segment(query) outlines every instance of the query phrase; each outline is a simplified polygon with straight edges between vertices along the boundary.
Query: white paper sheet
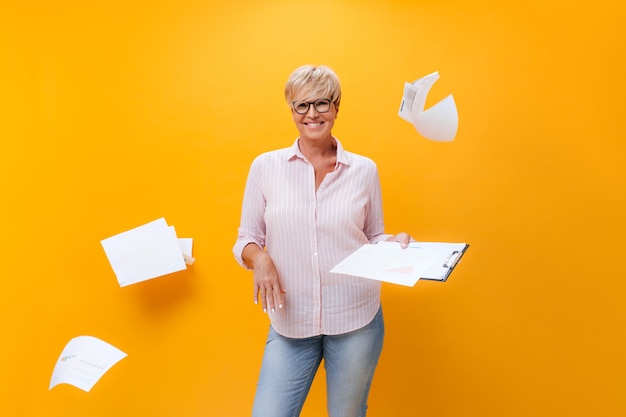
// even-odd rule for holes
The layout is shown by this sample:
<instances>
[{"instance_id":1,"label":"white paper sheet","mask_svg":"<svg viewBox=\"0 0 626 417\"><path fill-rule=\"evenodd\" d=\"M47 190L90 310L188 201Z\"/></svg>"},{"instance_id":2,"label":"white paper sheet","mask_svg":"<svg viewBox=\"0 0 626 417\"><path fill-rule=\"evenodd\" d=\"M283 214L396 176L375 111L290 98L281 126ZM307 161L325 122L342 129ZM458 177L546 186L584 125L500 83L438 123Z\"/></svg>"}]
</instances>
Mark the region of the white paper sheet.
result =
<instances>
[{"instance_id":1,"label":"white paper sheet","mask_svg":"<svg viewBox=\"0 0 626 417\"><path fill-rule=\"evenodd\" d=\"M404 249L396 242L381 242L377 244L368 244L364 245L330 270L330 272L352 275L407 286L414 286L421 276L433 266L434 260L423 250L410 246Z\"/></svg>"},{"instance_id":2,"label":"white paper sheet","mask_svg":"<svg viewBox=\"0 0 626 417\"><path fill-rule=\"evenodd\" d=\"M463 243L429 242L411 242L406 249L402 249L398 242L381 242L377 244L368 244L364 245L341 262L332 268L330 272L350 275L413 287L419 279L444 280L451 271L450 267L460 258L467 245Z\"/></svg>"},{"instance_id":3,"label":"white paper sheet","mask_svg":"<svg viewBox=\"0 0 626 417\"><path fill-rule=\"evenodd\" d=\"M188 266L193 264L195 260L196 259L192 257L192 253L193 239L191 238L178 238L179 242L183 255L185 262Z\"/></svg>"},{"instance_id":4,"label":"white paper sheet","mask_svg":"<svg viewBox=\"0 0 626 417\"><path fill-rule=\"evenodd\" d=\"M405 83L404 92L399 111L399 116L412 124L421 135L429 139L436 141L451 141L455 138L458 128L458 113L454 99L451 94L428 109L425 109L426 98L432 86L439 78L438 72L434 72L417 80L412 83Z\"/></svg>"},{"instance_id":5,"label":"white paper sheet","mask_svg":"<svg viewBox=\"0 0 626 417\"><path fill-rule=\"evenodd\" d=\"M437 259L429 269L422 274L421 279L438 280L444 280L450 272L450 268L454 266L463 255L464 251L468 245L464 243L436 242L412 242L409 246L421 248L424 252L429 254L433 259Z\"/></svg>"},{"instance_id":6,"label":"white paper sheet","mask_svg":"<svg viewBox=\"0 0 626 417\"><path fill-rule=\"evenodd\" d=\"M97 338L90 336L79 336L70 340L63 350L57 362L53 371L49 387L51 389L59 384L69 384L77 387L87 392L89 392L94 385L110 368L122 359L128 355L113 346Z\"/></svg>"},{"instance_id":7,"label":"white paper sheet","mask_svg":"<svg viewBox=\"0 0 626 417\"><path fill-rule=\"evenodd\" d=\"M192 255L192 250L193 242L192 238L180 238L178 239L181 250L183 254L191 257Z\"/></svg>"},{"instance_id":8,"label":"white paper sheet","mask_svg":"<svg viewBox=\"0 0 626 417\"><path fill-rule=\"evenodd\" d=\"M168 226L164 218L156 220L106 239L102 240L101 243L118 280L120 286L125 286L186 269L186 265L182 248L173 226Z\"/></svg>"}]
</instances>

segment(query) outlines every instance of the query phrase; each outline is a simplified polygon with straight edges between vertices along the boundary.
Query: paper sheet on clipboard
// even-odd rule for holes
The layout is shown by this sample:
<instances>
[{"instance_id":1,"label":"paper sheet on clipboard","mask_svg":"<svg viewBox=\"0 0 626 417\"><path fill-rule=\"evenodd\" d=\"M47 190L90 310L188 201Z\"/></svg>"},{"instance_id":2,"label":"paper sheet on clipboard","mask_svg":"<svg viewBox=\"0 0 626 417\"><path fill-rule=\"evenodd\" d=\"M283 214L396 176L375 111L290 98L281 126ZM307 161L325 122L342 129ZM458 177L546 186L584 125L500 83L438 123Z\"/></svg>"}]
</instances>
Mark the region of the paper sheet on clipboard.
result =
<instances>
[{"instance_id":1,"label":"paper sheet on clipboard","mask_svg":"<svg viewBox=\"0 0 626 417\"><path fill-rule=\"evenodd\" d=\"M401 248L400 244L396 242L381 242L377 244L368 244L364 245L330 270L331 273L344 274L407 286L414 286L419 279L424 279L445 281L460 259L469 245L461 243L425 242L413 242L405 249Z\"/></svg>"}]
</instances>

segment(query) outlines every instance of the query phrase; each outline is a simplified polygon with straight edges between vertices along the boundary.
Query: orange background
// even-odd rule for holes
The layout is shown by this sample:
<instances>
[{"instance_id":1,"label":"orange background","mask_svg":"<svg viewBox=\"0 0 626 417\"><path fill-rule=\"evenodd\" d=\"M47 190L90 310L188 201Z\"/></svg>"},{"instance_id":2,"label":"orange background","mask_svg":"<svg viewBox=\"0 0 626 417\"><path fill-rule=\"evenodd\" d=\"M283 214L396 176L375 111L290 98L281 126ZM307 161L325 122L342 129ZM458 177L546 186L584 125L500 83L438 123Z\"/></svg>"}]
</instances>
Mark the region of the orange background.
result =
<instances>
[{"instance_id":1,"label":"orange background","mask_svg":"<svg viewBox=\"0 0 626 417\"><path fill-rule=\"evenodd\" d=\"M625 5L616 1L427 1L319 0L314 2L239 0L220 2L178 0L85 2L36 0L4 3L0 15L0 174L2 205L0 316L2 320L0 395L3 416L109 417L114 416L249 416L268 320L252 302L251 275L236 264L232 255L245 179L251 160L261 152L291 145L297 133L281 93L291 70L305 63L326 64L337 70L345 93L334 132L348 149L374 158L381 173L387 231L407 231L420 240L470 242L466 257L447 283L420 282L413 288L386 285L382 289L388 336L370 398L370 416L619 416L626 414L626 388L623 261L626 201L626 144L623 125L626 90ZM196 263L188 270L120 289L100 244L102 239L163 216L182 237L193 237ZM453 93L460 114L459 132L453 143L436 143L423 138L397 114L404 84L435 71L442 76L432 89L428 106ZM53 367L67 341L78 335L93 335L129 353L87 393L67 384L47 390ZM320 378L314 385L302 417L325 414L324 383Z\"/></svg>"}]
</instances>

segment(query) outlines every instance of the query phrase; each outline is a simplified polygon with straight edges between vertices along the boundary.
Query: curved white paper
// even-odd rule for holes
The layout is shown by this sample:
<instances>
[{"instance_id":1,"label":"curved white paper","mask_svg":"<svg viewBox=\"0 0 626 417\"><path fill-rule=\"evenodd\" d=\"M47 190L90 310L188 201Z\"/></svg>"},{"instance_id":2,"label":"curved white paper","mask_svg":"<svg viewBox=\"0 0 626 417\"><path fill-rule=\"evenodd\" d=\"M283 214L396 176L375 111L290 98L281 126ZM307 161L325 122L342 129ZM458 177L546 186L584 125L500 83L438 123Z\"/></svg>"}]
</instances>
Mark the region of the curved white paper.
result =
<instances>
[{"instance_id":1,"label":"curved white paper","mask_svg":"<svg viewBox=\"0 0 626 417\"><path fill-rule=\"evenodd\" d=\"M439 73L436 71L410 83L405 83L403 98L398 113L400 117L414 125L417 131L423 136L429 139L437 141L451 141L455 138L458 128L458 113L452 94L430 108L425 110L426 99L432 86L439 78Z\"/></svg>"},{"instance_id":2,"label":"curved white paper","mask_svg":"<svg viewBox=\"0 0 626 417\"><path fill-rule=\"evenodd\" d=\"M423 77L411 84L411 88L415 90L415 98L411 107L411 112L414 114L424 111L425 107L426 100L431 88L434 84L439 78L439 74L436 70L435 72Z\"/></svg>"},{"instance_id":3,"label":"curved white paper","mask_svg":"<svg viewBox=\"0 0 626 417\"><path fill-rule=\"evenodd\" d=\"M458 113L453 96L449 95L441 101L424 111L411 114L412 121L417 131L423 136L429 139L436 141L448 142L454 140L458 129Z\"/></svg>"},{"instance_id":4,"label":"curved white paper","mask_svg":"<svg viewBox=\"0 0 626 417\"><path fill-rule=\"evenodd\" d=\"M113 346L97 338L90 336L79 336L70 340L63 350L54 368L49 387L51 389L59 384L68 384L73 385L87 392L89 392L98 380L114 365L128 355Z\"/></svg>"}]
</instances>

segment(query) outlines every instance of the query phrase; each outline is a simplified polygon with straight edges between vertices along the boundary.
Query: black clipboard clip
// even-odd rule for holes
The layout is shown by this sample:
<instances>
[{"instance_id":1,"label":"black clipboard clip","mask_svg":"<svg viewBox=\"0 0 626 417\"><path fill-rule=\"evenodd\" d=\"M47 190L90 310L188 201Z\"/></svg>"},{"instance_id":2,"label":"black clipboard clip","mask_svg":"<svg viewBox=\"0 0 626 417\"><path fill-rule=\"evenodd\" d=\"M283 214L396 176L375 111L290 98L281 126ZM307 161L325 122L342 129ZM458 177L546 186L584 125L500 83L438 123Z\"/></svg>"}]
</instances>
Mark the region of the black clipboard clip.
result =
<instances>
[{"instance_id":1,"label":"black clipboard clip","mask_svg":"<svg viewBox=\"0 0 626 417\"><path fill-rule=\"evenodd\" d=\"M461 259L463 254L463 252L458 250L455 250L450 254L446 260L443 265L444 268L453 269Z\"/></svg>"},{"instance_id":2,"label":"black clipboard clip","mask_svg":"<svg viewBox=\"0 0 626 417\"><path fill-rule=\"evenodd\" d=\"M443 268L447 269L446 273L438 280L445 282L448 278L454 269L458 264L469 247L469 244L465 244L463 248L459 250L455 250L451 252L445 260L442 266Z\"/></svg>"}]
</instances>

